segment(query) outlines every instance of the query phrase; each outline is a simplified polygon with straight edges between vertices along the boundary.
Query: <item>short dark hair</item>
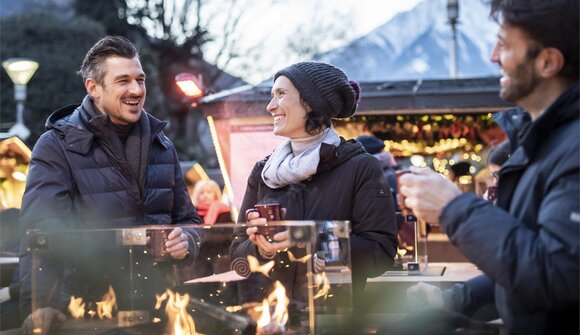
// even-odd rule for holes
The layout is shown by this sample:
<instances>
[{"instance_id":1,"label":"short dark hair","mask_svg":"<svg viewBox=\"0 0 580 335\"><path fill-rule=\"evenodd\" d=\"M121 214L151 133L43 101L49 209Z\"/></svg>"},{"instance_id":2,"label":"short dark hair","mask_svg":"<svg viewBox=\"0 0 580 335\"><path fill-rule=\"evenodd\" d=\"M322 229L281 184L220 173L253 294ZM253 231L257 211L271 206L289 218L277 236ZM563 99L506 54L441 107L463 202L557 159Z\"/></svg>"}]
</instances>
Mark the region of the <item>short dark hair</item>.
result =
<instances>
[{"instance_id":1,"label":"short dark hair","mask_svg":"<svg viewBox=\"0 0 580 335\"><path fill-rule=\"evenodd\" d=\"M535 41L543 48L550 47L558 49L564 55L565 63L559 75L563 78L573 81L577 81L579 77L579 10L579 0L492 0L490 16L498 23L505 22L508 26L521 28Z\"/></svg>"},{"instance_id":2,"label":"short dark hair","mask_svg":"<svg viewBox=\"0 0 580 335\"><path fill-rule=\"evenodd\" d=\"M98 84L103 85L105 75L103 65L104 63L109 57L116 56L132 59L139 56L138 52L133 43L124 37L120 36L106 36L95 43L87 53L81 65L80 69L77 73L81 75L85 81L89 78L94 79Z\"/></svg>"}]
</instances>

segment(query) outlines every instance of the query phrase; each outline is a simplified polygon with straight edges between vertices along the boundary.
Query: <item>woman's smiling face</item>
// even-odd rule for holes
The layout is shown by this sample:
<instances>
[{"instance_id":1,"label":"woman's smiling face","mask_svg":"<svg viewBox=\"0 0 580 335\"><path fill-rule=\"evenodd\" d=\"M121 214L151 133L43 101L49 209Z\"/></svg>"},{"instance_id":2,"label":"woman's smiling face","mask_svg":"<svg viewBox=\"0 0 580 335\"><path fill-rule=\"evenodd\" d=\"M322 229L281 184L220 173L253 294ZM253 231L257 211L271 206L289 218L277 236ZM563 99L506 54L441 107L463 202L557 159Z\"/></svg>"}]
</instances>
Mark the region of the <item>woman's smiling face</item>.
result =
<instances>
[{"instance_id":1,"label":"woman's smiling face","mask_svg":"<svg viewBox=\"0 0 580 335\"><path fill-rule=\"evenodd\" d=\"M306 130L305 126L309 109L306 104L302 102L299 92L289 79L284 76L279 76L275 81L271 92L272 98L267 106L267 110L274 118L274 134L292 139L310 137Z\"/></svg>"}]
</instances>

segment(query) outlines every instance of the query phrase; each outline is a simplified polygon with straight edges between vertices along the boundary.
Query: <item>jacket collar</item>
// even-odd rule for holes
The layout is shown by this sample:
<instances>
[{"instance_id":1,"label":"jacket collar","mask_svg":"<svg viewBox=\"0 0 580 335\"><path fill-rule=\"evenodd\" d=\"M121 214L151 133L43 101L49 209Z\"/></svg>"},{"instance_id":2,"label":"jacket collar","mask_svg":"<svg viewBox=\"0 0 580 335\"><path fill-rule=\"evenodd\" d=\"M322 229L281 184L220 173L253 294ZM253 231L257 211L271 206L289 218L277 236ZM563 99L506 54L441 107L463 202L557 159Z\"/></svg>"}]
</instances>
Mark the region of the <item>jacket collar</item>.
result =
<instances>
[{"instance_id":1,"label":"jacket collar","mask_svg":"<svg viewBox=\"0 0 580 335\"><path fill-rule=\"evenodd\" d=\"M322 143L320 150L320 161L317 169L317 173L327 171L343 163L356 155L366 152L361 143L353 139L347 141L341 137L341 144L338 146Z\"/></svg>"},{"instance_id":2,"label":"jacket collar","mask_svg":"<svg viewBox=\"0 0 580 335\"><path fill-rule=\"evenodd\" d=\"M561 126L579 117L578 111L579 101L579 83L576 82L560 95L536 120L532 121L528 113L520 108L511 109L494 115L494 119L507 134L511 144L512 151L516 150L520 145L523 149L523 153L513 153L526 161L532 158L539 143Z\"/></svg>"},{"instance_id":3,"label":"jacket collar","mask_svg":"<svg viewBox=\"0 0 580 335\"><path fill-rule=\"evenodd\" d=\"M69 105L59 109L50 115L45 125L47 130L53 129L61 133L63 136L67 150L86 155L90 149L95 136L103 136L107 118L105 115L95 115L92 102L89 96L86 96L81 105ZM147 113L143 109L143 115L149 118L149 122L152 141L157 141L165 150L171 146L171 142L162 131L168 122L162 121Z\"/></svg>"}]
</instances>

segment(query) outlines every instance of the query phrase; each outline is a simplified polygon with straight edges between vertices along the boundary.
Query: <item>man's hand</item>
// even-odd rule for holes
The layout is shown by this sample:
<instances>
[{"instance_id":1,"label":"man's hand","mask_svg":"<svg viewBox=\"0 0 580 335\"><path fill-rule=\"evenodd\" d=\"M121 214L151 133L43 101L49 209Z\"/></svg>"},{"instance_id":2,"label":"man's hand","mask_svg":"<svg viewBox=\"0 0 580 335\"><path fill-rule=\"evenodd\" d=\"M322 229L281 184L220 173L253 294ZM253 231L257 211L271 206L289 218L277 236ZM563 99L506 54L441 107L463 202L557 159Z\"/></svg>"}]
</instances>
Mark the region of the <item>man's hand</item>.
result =
<instances>
[{"instance_id":1,"label":"man's hand","mask_svg":"<svg viewBox=\"0 0 580 335\"><path fill-rule=\"evenodd\" d=\"M442 290L438 287L428 284L421 282L416 285L412 286L407 289L407 299L410 306L416 308L420 309L429 308L445 308L445 303L443 297Z\"/></svg>"},{"instance_id":2,"label":"man's hand","mask_svg":"<svg viewBox=\"0 0 580 335\"><path fill-rule=\"evenodd\" d=\"M30 334L41 335L46 335L50 331L56 330L61 327L66 320L66 316L58 310L51 307L46 307L38 309L29 315L24 321L22 327L22 333L26 335L32 335Z\"/></svg>"},{"instance_id":3,"label":"man's hand","mask_svg":"<svg viewBox=\"0 0 580 335\"><path fill-rule=\"evenodd\" d=\"M412 209L413 214L427 222L437 224L442 210L450 201L462 193L460 189L455 185L430 169L411 167L410 170L413 173L406 173L399 178L399 188L401 193L404 197L404 204L399 205Z\"/></svg>"},{"instance_id":4,"label":"man's hand","mask_svg":"<svg viewBox=\"0 0 580 335\"><path fill-rule=\"evenodd\" d=\"M172 258L179 260L183 260L189 253L189 244L188 237L183 231L180 227L176 227L168 236L168 240L165 244L167 250L170 254Z\"/></svg>"}]
</instances>

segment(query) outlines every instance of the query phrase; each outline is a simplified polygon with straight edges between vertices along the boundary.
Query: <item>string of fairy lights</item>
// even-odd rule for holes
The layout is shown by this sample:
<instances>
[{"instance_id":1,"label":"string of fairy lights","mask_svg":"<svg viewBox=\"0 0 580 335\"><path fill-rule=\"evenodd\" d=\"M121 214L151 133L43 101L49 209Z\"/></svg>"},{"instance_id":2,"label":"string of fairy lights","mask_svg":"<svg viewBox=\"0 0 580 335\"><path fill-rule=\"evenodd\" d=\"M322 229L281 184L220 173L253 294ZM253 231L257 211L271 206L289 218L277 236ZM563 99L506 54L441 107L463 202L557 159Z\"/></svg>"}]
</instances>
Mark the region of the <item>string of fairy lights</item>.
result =
<instances>
[{"instance_id":1,"label":"string of fairy lights","mask_svg":"<svg viewBox=\"0 0 580 335\"><path fill-rule=\"evenodd\" d=\"M356 116L346 120L335 122L335 127L339 128L348 133L350 129L355 132L371 133L385 142L385 150L390 152L398 160L404 162L408 160L410 164L423 167L429 166L446 177L450 172L450 167L459 162L466 162L471 165L470 173L474 173L483 167L486 149L489 142L500 136L501 132L491 117L492 113L482 113L480 114L441 114L419 115L368 115ZM359 129L353 129L353 124L359 125Z\"/></svg>"}]
</instances>

